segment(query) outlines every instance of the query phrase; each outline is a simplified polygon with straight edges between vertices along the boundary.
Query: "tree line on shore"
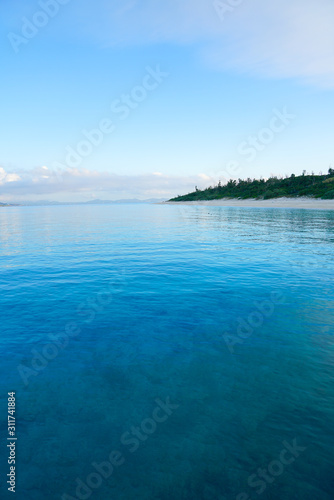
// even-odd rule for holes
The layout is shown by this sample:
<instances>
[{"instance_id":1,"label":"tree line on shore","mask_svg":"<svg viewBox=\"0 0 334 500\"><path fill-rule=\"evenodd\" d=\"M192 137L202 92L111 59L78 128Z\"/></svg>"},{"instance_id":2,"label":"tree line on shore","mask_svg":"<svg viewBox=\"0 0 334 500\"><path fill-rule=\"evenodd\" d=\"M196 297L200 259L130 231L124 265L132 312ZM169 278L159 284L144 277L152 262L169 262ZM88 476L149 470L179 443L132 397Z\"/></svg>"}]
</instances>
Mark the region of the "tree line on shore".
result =
<instances>
[{"instance_id":1,"label":"tree line on shore","mask_svg":"<svg viewBox=\"0 0 334 500\"><path fill-rule=\"evenodd\" d=\"M297 176L293 173L290 177L280 178L274 176L267 179L247 179L229 180L226 184L222 185L220 181L216 186L209 186L208 188L201 190L196 187L194 191L185 195L174 197L169 201L185 201L208 200L227 198L232 198L247 199L251 198L260 199L267 199L283 197L297 197L304 196L325 199L334 199L334 169L329 168L328 173L323 175L308 174L304 171L302 175Z\"/></svg>"}]
</instances>

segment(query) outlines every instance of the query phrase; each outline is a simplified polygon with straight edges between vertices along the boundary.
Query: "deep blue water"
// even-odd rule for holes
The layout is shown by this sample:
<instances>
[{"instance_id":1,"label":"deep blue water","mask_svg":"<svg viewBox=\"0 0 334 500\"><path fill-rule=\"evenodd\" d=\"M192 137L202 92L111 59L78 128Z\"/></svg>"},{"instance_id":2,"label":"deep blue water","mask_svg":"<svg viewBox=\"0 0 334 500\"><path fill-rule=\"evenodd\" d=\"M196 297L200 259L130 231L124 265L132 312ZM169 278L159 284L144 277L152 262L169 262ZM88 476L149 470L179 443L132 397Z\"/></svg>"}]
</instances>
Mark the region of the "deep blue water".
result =
<instances>
[{"instance_id":1,"label":"deep blue water","mask_svg":"<svg viewBox=\"0 0 334 500\"><path fill-rule=\"evenodd\" d=\"M330 211L148 205L14 207L0 209L1 279L1 428L1 498L32 500L58 499L139 500L331 500L334 496L334 313L333 271L334 213ZM7 491L7 392L15 390L17 407L16 496Z\"/></svg>"}]
</instances>

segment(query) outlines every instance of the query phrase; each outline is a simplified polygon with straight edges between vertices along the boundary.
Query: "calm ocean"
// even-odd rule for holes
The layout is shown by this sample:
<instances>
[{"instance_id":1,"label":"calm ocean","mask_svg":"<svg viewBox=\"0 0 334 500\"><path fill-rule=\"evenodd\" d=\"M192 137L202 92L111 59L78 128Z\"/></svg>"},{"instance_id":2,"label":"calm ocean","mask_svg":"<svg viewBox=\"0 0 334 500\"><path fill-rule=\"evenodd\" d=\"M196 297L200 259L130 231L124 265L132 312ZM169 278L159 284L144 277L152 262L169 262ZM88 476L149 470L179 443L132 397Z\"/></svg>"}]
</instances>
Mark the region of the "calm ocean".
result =
<instances>
[{"instance_id":1,"label":"calm ocean","mask_svg":"<svg viewBox=\"0 0 334 500\"><path fill-rule=\"evenodd\" d=\"M0 208L1 280L1 465L0 497L21 500L85 499L112 500L331 500L334 496L334 251L334 212L296 209L266 209L127 204L93 206L17 207ZM9 391L16 391L15 496L7 490L8 459L7 400Z\"/></svg>"}]
</instances>

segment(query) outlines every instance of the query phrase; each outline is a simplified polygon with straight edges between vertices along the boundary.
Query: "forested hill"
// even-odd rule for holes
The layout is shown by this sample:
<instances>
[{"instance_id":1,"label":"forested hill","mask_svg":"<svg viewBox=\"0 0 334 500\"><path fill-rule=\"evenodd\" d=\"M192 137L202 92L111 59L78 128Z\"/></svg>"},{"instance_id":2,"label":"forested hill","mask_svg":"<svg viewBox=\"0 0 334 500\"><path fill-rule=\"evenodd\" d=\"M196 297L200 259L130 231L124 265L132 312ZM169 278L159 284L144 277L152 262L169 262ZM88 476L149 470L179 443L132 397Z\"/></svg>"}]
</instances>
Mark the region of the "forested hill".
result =
<instances>
[{"instance_id":1,"label":"forested hill","mask_svg":"<svg viewBox=\"0 0 334 500\"><path fill-rule=\"evenodd\" d=\"M258 180L249 178L246 180L230 180L227 184L223 185L219 182L217 186L211 186L203 190L196 189L195 191L185 195L173 198L169 201L185 201L210 200L224 198L234 198L245 199L249 198L266 199L282 197L296 197L305 196L326 199L334 199L334 169L330 168L327 175L308 175L304 174L299 176L293 174L289 177L283 178L272 177L266 180L262 179Z\"/></svg>"}]
</instances>

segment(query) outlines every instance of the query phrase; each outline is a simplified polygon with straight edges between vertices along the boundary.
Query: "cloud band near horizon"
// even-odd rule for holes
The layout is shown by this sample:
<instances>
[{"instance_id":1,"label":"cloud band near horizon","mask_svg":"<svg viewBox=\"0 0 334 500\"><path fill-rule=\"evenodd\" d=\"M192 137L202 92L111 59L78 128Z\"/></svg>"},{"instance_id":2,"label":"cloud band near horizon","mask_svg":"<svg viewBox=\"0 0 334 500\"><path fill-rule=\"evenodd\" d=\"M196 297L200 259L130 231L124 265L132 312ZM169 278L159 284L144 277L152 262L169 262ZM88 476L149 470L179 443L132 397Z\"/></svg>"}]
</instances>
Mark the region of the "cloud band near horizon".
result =
<instances>
[{"instance_id":1,"label":"cloud band near horizon","mask_svg":"<svg viewBox=\"0 0 334 500\"><path fill-rule=\"evenodd\" d=\"M155 197L160 198L167 198L193 190L197 186L202 188L208 186L216 180L204 174L200 174L192 176L167 176L158 172L139 175L122 175L106 172L102 172L79 168L52 170L44 166L29 170L13 171L7 171L0 166L0 201L8 202L26 198L30 196L45 196L60 195L65 196L67 200L77 200L78 196L80 201L94 197L100 197L101 193L109 199L116 199L124 196L128 198L135 197L142 199Z\"/></svg>"}]
</instances>

